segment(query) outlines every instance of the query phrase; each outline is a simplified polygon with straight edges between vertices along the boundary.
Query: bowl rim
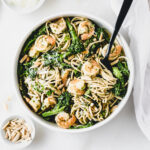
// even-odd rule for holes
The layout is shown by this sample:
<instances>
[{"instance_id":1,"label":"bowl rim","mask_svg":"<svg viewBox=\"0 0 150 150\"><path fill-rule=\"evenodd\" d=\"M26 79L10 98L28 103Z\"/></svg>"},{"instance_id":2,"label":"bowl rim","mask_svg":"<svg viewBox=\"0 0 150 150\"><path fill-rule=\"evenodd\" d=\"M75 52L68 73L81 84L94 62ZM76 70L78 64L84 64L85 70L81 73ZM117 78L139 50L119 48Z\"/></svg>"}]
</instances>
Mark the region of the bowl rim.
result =
<instances>
[{"instance_id":1,"label":"bowl rim","mask_svg":"<svg viewBox=\"0 0 150 150\"><path fill-rule=\"evenodd\" d=\"M9 147L17 149L28 147L33 141L35 137L35 126L33 122L27 115L19 114L20 115L14 114L12 114L8 116L4 119L3 120L0 124L0 136L2 140L3 143L7 145L7 147ZM31 135L32 139L30 141L19 143L13 143L10 141L6 139L5 138L3 134L4 134L4 130L2 129L5 124L9 121L13 119L14 119L16 118L20 118L24 120L25 120L26 123L32 128L32 132Z\"/></svg>"},{"instance_id":2,"label":"bowl rim","mask_svg":"<svg viewBox=\"0 0 150 150\"><path fill-rule=\"evenodd\" d=\"M37 4L30 9L25 10L27 9L23 10L24 9L20 10L14 9L5 1L7 0L2 0L2 2L4 5L5 6L10 10L18 14L23 14L21 15L25 14L29 14L37 10L44 4L45 0L41 0L37 3L39 4Z\"/></svg>"},{"instance_id":3,"label":"bowl rim","mask_svg":"<svg viewBox=\"0 0 150 150\"><path fill-rule=\"evenodd\" d=\"M71 16L79 16L86 17L94 21L95 22L97 22L106 28L111 34L113 30L113 28L108 22L101 18L97 18L99 17L86 13L82 12L65 12L63 13L57 13L44 18L34 25L24 37L21 42L18 48L14 63L14 82L16 95L19 101L24 107L27 111L27 113L30 113L32 118L42 125L49 129L56 130L54 131L59 131L71 133L79 133L83 132L90 131L99 127L100 127L109 122L118 115L121 110L122 110L129 98L132 91L132 89L134 81L134 64L132 55L129 47L123 36L119 33L117 37L117 39L122 46L125 47L124 50L126 54L127 55L128 55L127 63L128 63L130 70L129 82L127 92L125 96L121 102L120 103L117 109L107 118L100 122L99 122L92 126L87 128L79 129L63 129L56 126L54 126L49 122L46 121L42 118L33 112L27 105L24 101L20 93L18 82L17 72L18 62L19 56L23 45L26 40L32 32L34 30L42 24L48 20L52 20L57 18Z\"/></svg>"}]
</instances>

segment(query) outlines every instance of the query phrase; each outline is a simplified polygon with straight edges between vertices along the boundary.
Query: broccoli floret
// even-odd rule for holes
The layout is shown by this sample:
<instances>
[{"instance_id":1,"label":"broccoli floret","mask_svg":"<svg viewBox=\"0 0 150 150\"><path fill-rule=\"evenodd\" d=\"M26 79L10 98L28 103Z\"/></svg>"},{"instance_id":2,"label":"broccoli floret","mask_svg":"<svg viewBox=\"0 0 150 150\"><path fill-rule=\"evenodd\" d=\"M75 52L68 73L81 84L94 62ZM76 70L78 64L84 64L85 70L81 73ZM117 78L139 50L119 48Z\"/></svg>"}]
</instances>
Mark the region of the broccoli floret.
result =
<instances>
[{"instance_id":1,"label":"broccoli floret","mask_svg":"<svg viewBox=\"0 0 150 150\"><path fill-rule=\"evenodd\" d=\"M115 85L114 84L113 92L115 95L116 96L124 97L124 96L126 93L126 89L124 85L123 86L121 82L119 79Z\"/></svg>"},{"instance_id":2,"label":"broccoli floret","mask_svg":"<svg viewBox=\"0 0 150 150\"><path fill-rule=\"evenodd\" d=\"M28 76L33 79L36 77L37 73L37 68L30 68L33 64L35 60L36 59L32 59L31 61L23 64L23 69L24 67L23 72L23 76Z\"/></svg>"},{"instance_id":3,"label":"broccoli floret","mask_svg":"<svg viewBox=\"0 0 150 150\"><path fill-rule=\"evenodd\" d=\"M123 87L124 85L124 78L121 72L118 67L113 67L112 70L113 68L113 73L116 78L118 78L122 85Z\"/></svg>"},{"instance_id":4,"label":"broccoli floret","mask_svg":"<svg viewBox=\"0 0 150 150\"><path fill-rule=\"evenodd\" d=\"M84 51L84 47L83 44L77 35L74 28L71 24L68 18L67 17L66 22L68 27L72 40L71 46L68 48L68 52L67 55L80 53L80 52Z\"/></svg>"},{"instance_id":5,"label":"broccoli floret","mask_svg":"<svg viewBox=\"0 0 150 150\"><path fill-rule=\"evenodd\" d=\"M50 91L47 91L46 95L49 96L55 91L52 90L48 90Z\"/></svg>"},{"instance_id":6,"label":"broccoli floret","mask_svg":"<svg viewBox=\"0 0 150 150\"><path fill-rule=\"evenodd\" d=\"M120 62L116 65L118 66L116 67L111 68L113 69L113 73L114 75L117 79L117 83L114 85L113 92L116 96L120 96L122 97L126 94L125 81L127 81L127 80L129 76L129 72L126 62Z\"/></svg>"},{"instance_id":7,"label":"broccoli floret","mask_svg":"<svg viewBox=\"0 0 150 150\"><path fill-rule=\"evenodd\" d=\"M121 85L119 81L115 84L113 91L113 92L116 96L120 96L121 94L121 87L120 89Z\"/></svg>"},{"instance_id":8,"label":"broccoli floret","mask_svg":"<svg viewBox=\"0 0 150 150\"><path fill-rule=\"evenodd\" d=\"M68 109L70 105L71 96L68 92L64 92L63 94L58 97L58 102L52 110L42 113L43 118L44 117L47 117L58 114L58 113Z\"/></svg>"},{"instance_id":9,"label":"broccoli floret","mask_svg":"<svg viewBox=\"0 0 150 150\"><path fill-rule=\"evenodd\" d=\"M119 67L113 67L112 70L113 68L113 73L115 76L116 77L119 79L121 79L123 77L122 74L118 68Z\"/></svg>"},{"instance_id":10,"label":"broccoli floret","mask_svg":"<svg viewBox=\"0 0 150 150\"><path fill-rule=\"evenodd\" d=\"M126 62L121 62L123 63L119 62L118 63L117 65L122 74L126 76L129 76L129 72L128 67Z\"/></svg>"}]
</instances>

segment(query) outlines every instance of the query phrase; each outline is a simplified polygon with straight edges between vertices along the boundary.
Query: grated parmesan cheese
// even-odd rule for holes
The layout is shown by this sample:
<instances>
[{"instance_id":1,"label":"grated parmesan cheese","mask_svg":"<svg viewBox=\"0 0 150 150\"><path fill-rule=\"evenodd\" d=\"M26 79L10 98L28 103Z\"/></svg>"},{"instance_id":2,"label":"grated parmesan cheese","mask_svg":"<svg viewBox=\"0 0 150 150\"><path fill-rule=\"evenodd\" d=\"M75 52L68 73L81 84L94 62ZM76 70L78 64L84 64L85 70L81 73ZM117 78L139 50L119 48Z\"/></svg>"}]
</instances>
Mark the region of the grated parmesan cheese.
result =
<instances>
[{"instance_id":1,"label":"grated parmesan cheese","mask_svg":"<svg viewBox=\"0 0 150 150\"><path fill-rule=\"evenodd\" d=\"M6 2L10 5L14 6L18 8L29 8L33 7L38 4L38 2L41 0L6 0Z\"/></svg>"}]
</instances>

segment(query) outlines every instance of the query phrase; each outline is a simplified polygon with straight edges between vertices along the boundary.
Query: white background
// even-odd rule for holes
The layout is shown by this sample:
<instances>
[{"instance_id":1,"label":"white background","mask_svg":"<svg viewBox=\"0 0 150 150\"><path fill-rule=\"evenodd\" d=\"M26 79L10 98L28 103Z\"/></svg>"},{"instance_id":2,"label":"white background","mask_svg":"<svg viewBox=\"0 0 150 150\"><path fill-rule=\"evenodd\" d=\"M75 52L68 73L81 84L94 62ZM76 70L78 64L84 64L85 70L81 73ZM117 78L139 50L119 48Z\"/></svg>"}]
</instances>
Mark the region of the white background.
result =
<instances>
[{"instance_id":1,"label":"white background","mask_svg":"<svg viewBox=\"0 0 150 150\"><path fill-rule=\"evenodd\" d=\"M13 81L13 65L16 52L17 48L23 37L30 28L41 19L48 16L58 12L71 11L78 11L87 12L92 14L103 18L111 24L114 25L116 17L115 16L111 9L109 0L46 0L43 6L37 11L29 15L20 16L10 11L2 5L0 1L0 122L9 115L13 113L25 113L22 109L16 98L14 94ZM37 123L35 121L36 127L36 135L35 139L30 147L26 148L28 150L48 150L46 149L55 150L103 150L150 150L150 142L146 139L138 126L135 118L133 102L132 95L125 107L118 116L106 125L100 128L95 130L88 133L76 134L70 134L51 131L46 129ZM7 148L4 144L0 143L0 150L6 150ZM4 108L4 103L8 104L8 112ZM126 33L122 31L127 41L129 41ZM12 101L7 101L8 97L10 97Z\"/></svg>"}]
</instances>

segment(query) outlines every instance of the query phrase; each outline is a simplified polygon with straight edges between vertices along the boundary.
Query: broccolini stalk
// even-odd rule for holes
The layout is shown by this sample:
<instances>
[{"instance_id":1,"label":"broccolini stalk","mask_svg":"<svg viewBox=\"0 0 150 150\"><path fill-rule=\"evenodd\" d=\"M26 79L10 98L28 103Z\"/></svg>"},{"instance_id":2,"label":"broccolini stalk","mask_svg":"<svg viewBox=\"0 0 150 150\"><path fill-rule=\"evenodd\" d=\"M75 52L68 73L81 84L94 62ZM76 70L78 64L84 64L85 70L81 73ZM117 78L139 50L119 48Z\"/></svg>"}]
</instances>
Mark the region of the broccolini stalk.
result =
<instances>
[{"instance_id":1,"label":"broccolini stalk","mask_svg":"<svg viewBox=\"0 0 150 150\"><path fill-rule=\"evenodd\" d=\"M122 62L118 62L117 67L118 65L119 70L123 73L122 74L128 77L129 75L129 71L127 65L127 63L125 62L120 63Z\"/></svg>"},{"instance_id":2,"label":"broccolini stalk","mask_svg":"<svg viewBox=\"0 0 150 150\"><path fill-rule=\"evenodd\" d=\"M63 94L58 97L58 102L52 110L42 113L43 118L44 117L47 117L58 114L59 113L69 108L70 104L71 96L68 92L64 92Z\"/></svg>"},{"instance_id":3,"label":"broccolini stalk","mask_svg":"<svg viewBox=\"0 0 150 150\"><path fill-rule=\"evenodd\" d=\"M72 54L76 54L81 52L84 51L84 47L83 44L77 35L75 30L73 26L71 24L68 18L66 19L66 23L68 27L72 40L72 42L69 48L68 49L68 53L67 51L65 56L68 56Z\"/></svg>"},{"instance_id":4,"label":"broccolini stalk","mask_svg":"<svg viewBox=\"0 0 150 150\"><path fill-rule=\"evenodd\" d=\"M69 29L69 31L71 35L73 41L78 40L78 38L75 31L73 26L71 24L68 18L66 20L67 25Z\"/></svg>"},{"instance_id":5,"label":"broccolini stalk","mask_svg":"<svg viewBox=\"0 0 150 150\"><path fill-rule=\"evenodd\" d=\"M113 73L115 76L116 77L119 79L121 79L123 77L122 74L118 68L119 67L113 67L112 70L113 68Z\"/></svg>"}]
</instances>

